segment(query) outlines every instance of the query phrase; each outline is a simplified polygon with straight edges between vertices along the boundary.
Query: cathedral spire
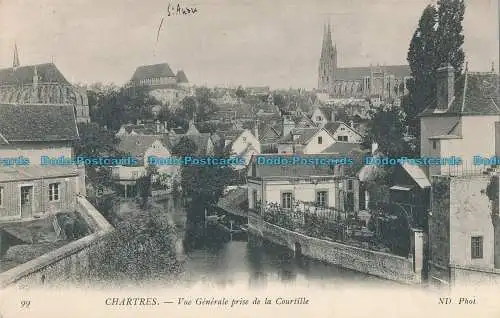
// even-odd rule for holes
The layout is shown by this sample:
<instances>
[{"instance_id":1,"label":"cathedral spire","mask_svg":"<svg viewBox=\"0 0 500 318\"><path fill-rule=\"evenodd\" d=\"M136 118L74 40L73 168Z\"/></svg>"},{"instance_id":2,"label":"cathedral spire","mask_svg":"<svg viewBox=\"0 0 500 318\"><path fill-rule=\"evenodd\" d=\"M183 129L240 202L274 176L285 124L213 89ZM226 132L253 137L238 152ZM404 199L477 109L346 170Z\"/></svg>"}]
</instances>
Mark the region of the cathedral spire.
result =
<instances>
[{"instance_id":1,"label":"cathedral spire","mask_svg":"<svg viewBox=\"0 0 500 318\"><path fill-rule=\"evenodd\" d=\"M20 66L20 64L18 52L17 43L15 43L14 47L13 64L13 68L15 69Z\"/></svg>"}]
</instances>

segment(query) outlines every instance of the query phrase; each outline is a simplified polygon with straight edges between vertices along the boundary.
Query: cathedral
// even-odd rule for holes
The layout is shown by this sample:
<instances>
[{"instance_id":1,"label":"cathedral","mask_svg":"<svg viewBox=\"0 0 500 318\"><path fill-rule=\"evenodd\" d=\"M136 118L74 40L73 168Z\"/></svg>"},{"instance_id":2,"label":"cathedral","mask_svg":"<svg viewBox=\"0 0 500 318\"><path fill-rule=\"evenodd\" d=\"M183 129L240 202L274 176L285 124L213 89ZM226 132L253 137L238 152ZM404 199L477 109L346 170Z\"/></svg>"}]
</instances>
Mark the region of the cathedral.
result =
<instances>
[{"instance_id":1,"label":"cathedral","mask_svg":"<svg viewBox=\"0 0 500 318\"><path fill-rule=\"evenodd\" d=\"M31 104L50 105L72 105L74 109L75 115L77 122L88 122L90 121L87 95L85 91L69 83L53 63L49 63L34 65L21 66L17 49L15 45L13 64L11 68L0 69L0 104L14 104L27 105Z\"/></svg>"},{"instance_id":2,"label":"cathedral","mask_svg":"<svg viewBox=\"0 0 500 318\"><path fill-rule=\"evenodd\" d=\"M332 98L364 98L377 99L382 101L393 100L398 100L407 92L406 87L406 82L411 76L411 71L409 65L383 65L360 67L338 67L337 60L337 46L333 44L330 23L324 27L324 32L322 48L319 66L318 83L318 91L329 93Z\"/></svg>"}]
</instances>

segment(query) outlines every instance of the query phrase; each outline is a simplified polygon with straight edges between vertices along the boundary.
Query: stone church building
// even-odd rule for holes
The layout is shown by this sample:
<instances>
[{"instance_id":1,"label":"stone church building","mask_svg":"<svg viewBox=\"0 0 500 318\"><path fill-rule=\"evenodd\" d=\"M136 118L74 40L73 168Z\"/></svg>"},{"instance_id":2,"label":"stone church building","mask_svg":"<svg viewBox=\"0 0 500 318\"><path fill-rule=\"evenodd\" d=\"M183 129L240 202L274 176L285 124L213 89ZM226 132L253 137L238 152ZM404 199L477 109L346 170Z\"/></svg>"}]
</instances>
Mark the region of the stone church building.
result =
<instances>
[{"instance_id":1,"label":"stone church building","mask_svg":"<svg viewBox=\"0 0 500 318\"><path fill-rule=\"evenodd\" d=\"M406 81L411 75L411 71L409 65L383 65L360 67L339 67L337 61L338 54L336 45L333 44L330 23L324 27L324 34L321 55L319 64L318 85L318 90L324 92L328 93L334 98L377 98L381 100L398 99L406 93Z\"/></svg>"},{"instance_id":2,"label":"stone church building","mask_svg":"<svg viewBox=\"0 0 500 318\"><path fill-rule=\"evenodd\" d=\"M14 52L13 66L9 68L0 69L0 104L7 104L30 105L36 104L45 105L73 106L77 122L90 122L87 92L69 83L63 75L53 63L49 63L34 65L21 66L16 45Z\"/></svg>"}]
</instances>

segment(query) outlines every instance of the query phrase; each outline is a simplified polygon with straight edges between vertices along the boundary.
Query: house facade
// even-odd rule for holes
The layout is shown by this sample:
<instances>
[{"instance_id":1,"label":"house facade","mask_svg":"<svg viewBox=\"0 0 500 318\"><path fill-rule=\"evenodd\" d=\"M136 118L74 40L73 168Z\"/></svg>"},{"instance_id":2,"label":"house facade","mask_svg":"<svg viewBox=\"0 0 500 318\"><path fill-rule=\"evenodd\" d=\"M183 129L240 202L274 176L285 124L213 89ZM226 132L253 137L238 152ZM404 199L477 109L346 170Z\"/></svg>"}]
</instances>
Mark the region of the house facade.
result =
<instances>
[{"instance_id":1,"label":"house facade","mask_svg":"<svg viewBox=\"0 0 500 318\"><path fill-rule=\"evenodd\" d=\"M333 136L334 140L338 142L355 143L361 143L363 139L362 135L356 130L352 127L343 122L330 122L325 124L324 128Z\"/></svg>"},{"instance_id":2,"label":"house facade","mask_svg":"<svg viewBox=\"0 0 500 318\"><path fill-rule=\"evenodd\" d=\"M78 138L78 132L74 110L73 106L35 105L0 105L0 152L2 156L2 161L0 167L0 221L7 221L47 216L59 212L70 212L75 210L77 195L86 195L84 167L71 164L62 165L52 164L42 164L41 157L45 156L53 159L63 156L67 158L73 158L73 150L71 143Z\"/></svg>"},{"instance_id":3,"label":"house facade","mask_svg":"<svg viewBox=\"0 0 500 318\"><path fill-rule=\"evenodd\" d=\"M294 202L305 202L325 208L334 208L340 210L348 209L349 203L352 199L352 209L356 211L355 206L360 204L355 198L358 193L359 185L354 178L344 178L338 166L322 165L284 165L262 164L267 160L274 160L278 158L292 160L294 154L262 154L253 157L247 173L248 197L249 209L259 213L266 204L276 203L285 209L292 209ZM327 159L332 157L328 155L301 155L301 158L318 158L322 156Z\"/></svg>"},{"instance_id":4,"label":"house facade","mask_svg":"<svg viewBox=\"0 0 500 318\"><path fill-rule=\"evenodd\" d=\"M293 129L278 142L278 153L292 153L315 154L320 153L335 143L334 137L324 128L296 128L298 129Z\"/></svg>"},{"instance_id":5,"label":"house facade","mask_svg":"<svg viewBox=\"0 0 500 318\"><path fill-rule=\"evenodd\" d=\"M250 161L253 156L261 153L261 146L259 141L249 129L242 129L238 130L234 130L223 133L224 147L229 151L232 156L238 156L243 158L245 162L245 166L234 166L235 169L242 169L246 167Z\"/></svg>"}]
</instances>

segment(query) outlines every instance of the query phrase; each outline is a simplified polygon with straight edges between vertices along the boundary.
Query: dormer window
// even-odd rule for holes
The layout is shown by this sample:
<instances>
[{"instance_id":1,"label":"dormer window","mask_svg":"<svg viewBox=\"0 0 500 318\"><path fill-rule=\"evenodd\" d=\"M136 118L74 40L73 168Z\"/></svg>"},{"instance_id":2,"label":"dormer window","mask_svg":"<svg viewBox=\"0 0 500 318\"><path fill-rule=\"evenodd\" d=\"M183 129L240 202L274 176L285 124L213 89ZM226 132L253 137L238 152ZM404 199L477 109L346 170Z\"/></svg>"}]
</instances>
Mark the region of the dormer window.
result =
<instances>
[{"instance_id":1,"label":"dormer window","mask_svg":"<svg viewBox=\"0 0 500 318\"><path fill-rule=\"evenodd\" d=\"M294 135L293 136L293 140L295 141L299 139L300 135L296 134Z\"/></svg>"},{"instance_id":2,"label":"dormer window","mask_svg":"<svg viewBox=\"0 0 500 318\"><path fill-rule=\"evenodd\" d=\"M317 116L316 119L318 121L322 121L322 117L321 116Z\"/></svg>"}]
</instances>

